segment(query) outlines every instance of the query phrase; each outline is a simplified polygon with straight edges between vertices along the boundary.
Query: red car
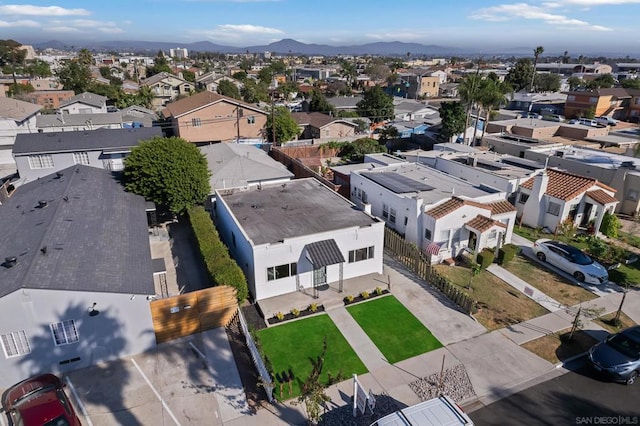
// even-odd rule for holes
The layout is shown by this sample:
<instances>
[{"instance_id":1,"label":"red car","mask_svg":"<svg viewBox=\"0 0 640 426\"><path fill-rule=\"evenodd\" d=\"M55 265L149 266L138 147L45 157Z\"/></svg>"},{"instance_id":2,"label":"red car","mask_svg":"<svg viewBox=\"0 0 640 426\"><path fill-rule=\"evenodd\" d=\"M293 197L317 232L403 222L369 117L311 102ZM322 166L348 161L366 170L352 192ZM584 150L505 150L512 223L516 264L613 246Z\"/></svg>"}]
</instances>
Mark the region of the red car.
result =
<instances>
[{"instance_id":1,"label":"red car","mask_svg":"<svg viewBox=\"0 0 640 426\"><path fill-rule=\"evenodd\" d=\"M2 411L6 412L10 425L31 426L80 426L81 424L68 398L63 389L64 385L58 377L52 374L44 374L23 381L11 387L2 394Z\"/></svg>"}]
</instances>

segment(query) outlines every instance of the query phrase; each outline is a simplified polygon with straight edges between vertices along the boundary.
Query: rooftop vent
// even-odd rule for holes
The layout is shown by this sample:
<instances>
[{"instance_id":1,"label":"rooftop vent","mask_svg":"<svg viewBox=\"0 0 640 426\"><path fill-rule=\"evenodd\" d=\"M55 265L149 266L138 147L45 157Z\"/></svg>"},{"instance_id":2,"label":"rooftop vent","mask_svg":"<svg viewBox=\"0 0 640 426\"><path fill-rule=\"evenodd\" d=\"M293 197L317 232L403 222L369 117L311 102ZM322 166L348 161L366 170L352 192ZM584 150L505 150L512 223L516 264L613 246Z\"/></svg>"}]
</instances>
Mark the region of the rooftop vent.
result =
<instances>
[{"instance_id":1,"label":"rooftop vent","mask_svg":"<svg viewBox=\"0 0 640 426\"><path fill-rule=\"evenodd\" d=\"M43 208L47 207L48 203L47 200L42 200L38 201L38 206L39 208Z\"/></svg>"},{"instance_id":2,"label":"rooftop vent","mask_svg":"<svg viewBox=\"0 0 640 426\"><path fill-rule=\"evenodd\" d=\"M59 171L57 172L56 173L56 178L59 179L63 177L64 173L60 171Z\"/></svg>"},{"instance_id":3,"label":"rooftop vent","mask_svg":"<svg viewBox=\"0 0 640 426\"><path fill-rule=\"evenodd\" d=\"M47 245L43 246L40 250L43 255L46 255L48 250L47 246L45 246Z\"/></svg>"},{"instance_id":4,"label":"rooftop vent","mask_svg":"<svg viewBox=\"0 0 640 426\"><path fill-rule=\"evenodd\" d=\"M620 167L623 168L635 169L635 165L633 161L623 161L622 163L621 161Z\"/></svg>"},{"instance_id":5,"label":"rooftop vent","mask_svg":"<svg viewBox=\"0 0 640 426\"><path fill-rule=\"evenodd\" d=\"M17 263L17 257L13 256L10 256L5 258L4 266L7 268L10 268L16 265Z\"/></svg>"}]
</instances>

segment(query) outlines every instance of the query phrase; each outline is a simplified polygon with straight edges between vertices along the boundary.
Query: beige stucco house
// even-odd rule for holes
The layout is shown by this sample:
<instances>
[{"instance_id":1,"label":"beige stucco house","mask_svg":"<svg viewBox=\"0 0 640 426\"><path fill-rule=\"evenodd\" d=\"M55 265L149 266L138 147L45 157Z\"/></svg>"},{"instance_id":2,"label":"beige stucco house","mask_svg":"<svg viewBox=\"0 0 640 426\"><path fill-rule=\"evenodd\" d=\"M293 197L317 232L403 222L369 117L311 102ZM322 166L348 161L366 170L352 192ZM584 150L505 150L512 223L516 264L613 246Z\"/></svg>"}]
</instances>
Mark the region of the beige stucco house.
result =
<instances>
[{"instance_id":1,"label":"beige stucco house","mask_svg":"<svg viewBox=\"0 0 640 426\"><path fill-rule=\"evenodd\" d=\"M174 134L191 142L197 143L240 142L250 140L262 140L268 113L250 104L215 93L205 91L169 104L162 110L162 114L171 124Z\"/></svg>"},{"instance_id":2,"label":"beige stucco house","mask_svg":"<svg viewBox=\"0 0 640 426\"><path fill-rule=\"evenodd\" d=\"M148 86L151 90L154 96L152 103L152 109L157 111L160 110L170 102L176 99L181 95L187 95L191 93L195 90L195 85L192 83L178 76L164 72L146 78L142 83L143 86Z\"/></svg>"},{"instance_id":3,"label":"beige stucco house","mask_svg":"<svg viewBox=\"0 0 640 426\"><path fill-rule=\"evenodd\" d=\"M326 114L318 112L305 113L304 111L297 113L293 113L292 116L299 126L301 131L300 139L315 139L338 138L350 137L354 136L357 128L357 124L341 119L337 119Z\"/></svg>"}]
</instances>

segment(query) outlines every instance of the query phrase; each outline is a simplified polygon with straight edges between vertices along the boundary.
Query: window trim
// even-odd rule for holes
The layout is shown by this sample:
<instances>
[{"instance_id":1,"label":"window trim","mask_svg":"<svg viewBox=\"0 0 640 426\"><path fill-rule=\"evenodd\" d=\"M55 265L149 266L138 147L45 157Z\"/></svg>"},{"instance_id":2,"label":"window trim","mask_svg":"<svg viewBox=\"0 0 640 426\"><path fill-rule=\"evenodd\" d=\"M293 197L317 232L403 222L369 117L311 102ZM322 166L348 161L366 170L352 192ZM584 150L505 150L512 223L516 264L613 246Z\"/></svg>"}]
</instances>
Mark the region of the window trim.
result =
<instances>
[{"instance_id":1,"label":"window trim","mask_svg":"<svg viewBox=\"0 0 640 426\"><path fill-rule=\"evenodd\" d=\"M192 127L201 127L202 125L202 123L201 118L197 117L195 117L190 120L192 120L191 125L192 123Z\"/></svg>"},{"instance_id":2,"label":"window trim","mask_svg":"<svg viewBox=\"0 0 640 426\"><path fill-rule=\"evenodd\" d=\"M69 320L65 320L55 323L50 323L50 328L55 346L62 346L79 342L79 336L75 320L71 319ZM56 340L56 335L54 330L54 326L58 326L62 327L61 330L64 336L64 342L60 343ZM70 336L67 335L67 328L65 328L65 325L71 325L74 335Z\"/></svg>"},{"instance_id":3,"label":"window trim","mask_svg":"<svg viewBox=\"0 0 640 426\"><path fill-rule=\"evenodd\" d=\"M16 332L11 332L0 335L0 343L2 346L4 354L7 359L25 355L31 353L31 346L25 331L24 330L20 330ZM9 354L9 349L5 344L5 338L10 338L17 352L18 353L13 354ZM26 345L26 348L23 346Z\"/></svg>"},{"instance_id":4,"label":"window trim","mask_svg":"<svg viewBox=\"0 0 640 426\"><path fill-rule=\"evenodd\" d=\"M28 160L30 169L34 170L39 169L47 169L54 168L55 165L52 154L34 154L28 156Z\"/></svg>"},{"instance_id":5,"label":"window trim","mask_svg":"<svg viewBox=\"0 0 640 426\"><path fill-rule=\"evenodd\" d=\"M560 216L561 208L562 207L560 203L557 203L550 201L547 207L547 209L546 213L555 216ZM552 206L557 206L557 212L554 213L551 209Z\"/></svg>"},{"instance_id":6,"label":"window trim","mask_svg":"<svg viewBox=\"0 0 640 426\"><path fill-rule=\"evenodd\" d=\"M530 194L522 192L521 191L519 198L518 197L518 202L521 204L525 204L528 199L530 195ZM524 201L523 199L524 197Z\"/></svg>"},{"instance_id":7,"label":"window trim","mask_svg":"<svg viewBox=\"0 0 640 426\"><path fill-rule=\"evenodd\" d=\"M297 262L290 263L272 266L266 268L267 282L280 280L281 279L292 277L297 275ZM278 268L282 268L286 266L288 267L287 275L278 276Z\"/></svg>"},{"instance_id":8,"label":"window trim","mask_svg":"<svg viewBox=\"0 0 640 426\"><path fill-rule=\"evenodd\" d=\"M87 151L80 151L76 152L73 152L73 156L74 164L89 165L90 163L89 157Z\"/></svg>"},{"instance_id":9,"label":"window trim","mask_svg":"<svg viewBox=\"0 0 640 426\"><path fill-rule=\"evenodd\" d=\"M375 255L375 246L369 246L367 247L351 250L348 253L348 263L354 263L367 260L373 259Z\"/></svg>"}]
</instances>

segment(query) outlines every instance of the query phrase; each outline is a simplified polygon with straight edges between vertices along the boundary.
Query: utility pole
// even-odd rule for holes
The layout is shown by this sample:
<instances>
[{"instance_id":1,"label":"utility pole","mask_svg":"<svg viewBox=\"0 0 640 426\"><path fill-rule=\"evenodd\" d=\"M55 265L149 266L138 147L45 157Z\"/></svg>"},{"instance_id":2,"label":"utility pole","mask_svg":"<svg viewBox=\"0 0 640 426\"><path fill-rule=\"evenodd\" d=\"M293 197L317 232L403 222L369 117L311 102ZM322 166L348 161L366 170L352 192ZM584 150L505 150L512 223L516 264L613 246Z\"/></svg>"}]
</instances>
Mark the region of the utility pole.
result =
<instances>
[{"instance_id":1,"label":"utility pole","mask_svg":"<svg viewBox=\"0 0 640 426\"><path fill-rule=\"evenodd\" d=\"M271 97L271 101L272 129L272 141L275 146L276 144L276 135L275 116L275 109L274 105L273 94Z\"/></svg>"},{"instance_id":2,"label":"utility pole","mask_svg":"<svg viewBox=\"0 0 640 426\"><path fill-rule=\"evenodd\" d=\"M240 117L242 113L242 111L240 108L240 104L238 104L236 110L236 120L237 134L237 138L236 143L239 143L240 137Z\"/></svg>"}]
</instances>

